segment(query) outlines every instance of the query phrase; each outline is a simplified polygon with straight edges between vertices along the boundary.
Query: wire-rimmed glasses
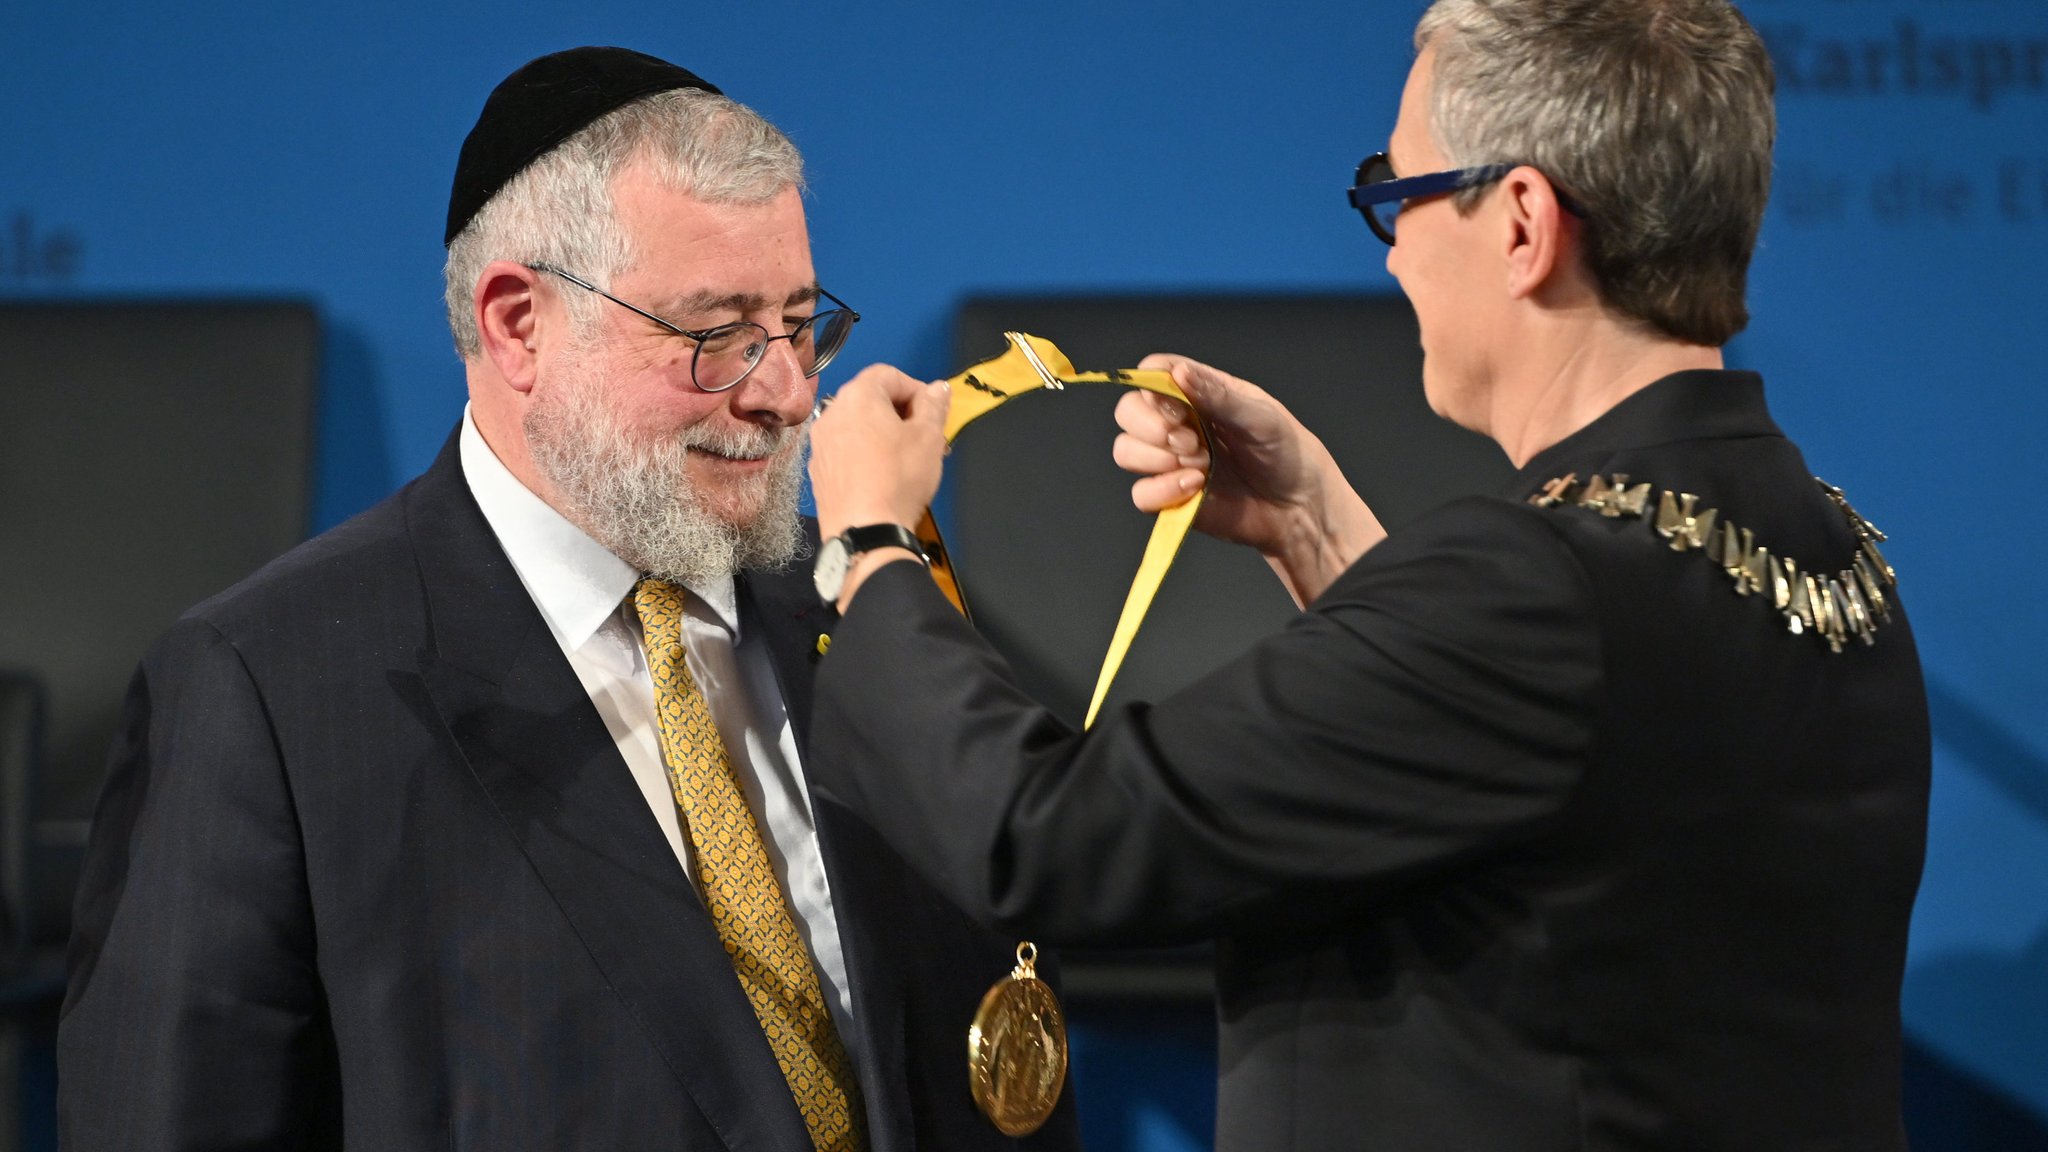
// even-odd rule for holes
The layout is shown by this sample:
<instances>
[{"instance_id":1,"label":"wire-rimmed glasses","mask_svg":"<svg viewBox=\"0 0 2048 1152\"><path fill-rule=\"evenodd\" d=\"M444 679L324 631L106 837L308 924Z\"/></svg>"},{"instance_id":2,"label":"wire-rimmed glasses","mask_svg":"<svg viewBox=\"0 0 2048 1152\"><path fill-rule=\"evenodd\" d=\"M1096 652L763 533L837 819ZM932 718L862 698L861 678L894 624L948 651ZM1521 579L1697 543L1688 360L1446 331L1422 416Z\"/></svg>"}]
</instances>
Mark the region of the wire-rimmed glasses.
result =
<instances>
[{"instance_id":1,"label":"wire-rimmed glasses","mask_svg":"<svg viewBox=\"0 0 2048 1152\"><path fill-rule=\"evenodd\" d=\"M818 294L836 307L817 311L780 336L751 321L737 321L701 330L688 330L619 298L576 275L548 264L529 264L530 269L558 277L613 302L675 334L696 342L691 366L692 382L701 392L714 393L729 390L744 380L765 358L771 341L788 340L805 377L815 377L841 350L860 315L821 287Z\"/></svg>"}]
</instances>

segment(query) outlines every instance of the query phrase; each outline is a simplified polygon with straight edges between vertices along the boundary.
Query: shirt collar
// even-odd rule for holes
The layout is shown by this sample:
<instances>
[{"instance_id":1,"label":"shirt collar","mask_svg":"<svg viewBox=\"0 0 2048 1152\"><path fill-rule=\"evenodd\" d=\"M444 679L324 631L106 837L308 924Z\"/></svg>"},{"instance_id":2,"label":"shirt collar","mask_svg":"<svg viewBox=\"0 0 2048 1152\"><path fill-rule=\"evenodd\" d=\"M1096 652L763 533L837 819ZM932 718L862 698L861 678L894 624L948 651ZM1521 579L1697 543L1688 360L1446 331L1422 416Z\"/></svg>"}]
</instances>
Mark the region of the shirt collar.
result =
<instances>
[{"instance_id":1,"label":"shirt collar","mask_svg":"<svg viewBox=\"0 0 2048 1152\"><path fill-rule=\"evenodd\" d=\"M642 573L601 545L525 486L498 458L477 429L466 407L458 444L462 467L470 490L535 604L564 651L578 651L626 602ZM733 578L727 577L705 587L690 585L687 612L722 627L738 641L737 597Z\"/></svg>"}]
</instances>

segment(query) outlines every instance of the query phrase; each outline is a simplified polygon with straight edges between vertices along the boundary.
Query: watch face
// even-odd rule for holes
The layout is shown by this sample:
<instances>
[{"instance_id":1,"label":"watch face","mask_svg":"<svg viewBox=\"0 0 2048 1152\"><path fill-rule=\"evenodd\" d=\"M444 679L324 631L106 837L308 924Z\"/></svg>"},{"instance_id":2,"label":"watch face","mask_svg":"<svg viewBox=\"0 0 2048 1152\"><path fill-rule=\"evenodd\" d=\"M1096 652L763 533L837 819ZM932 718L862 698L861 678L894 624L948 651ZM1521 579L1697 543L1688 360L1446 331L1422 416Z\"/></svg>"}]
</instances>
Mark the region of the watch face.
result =
<instances>
[{"instance_id":1,"label":"watch face","mask_svg":"<svg viewBox=\"0 0 2048 1152\"><path fill-rule=\"evenodd\" d=\"M821 599L829 605L836 602L844 582L845 576L850 565L851 555L842 536L833 536L821 544L814 566L814 585Z\"/></svg>"}]
</instances>

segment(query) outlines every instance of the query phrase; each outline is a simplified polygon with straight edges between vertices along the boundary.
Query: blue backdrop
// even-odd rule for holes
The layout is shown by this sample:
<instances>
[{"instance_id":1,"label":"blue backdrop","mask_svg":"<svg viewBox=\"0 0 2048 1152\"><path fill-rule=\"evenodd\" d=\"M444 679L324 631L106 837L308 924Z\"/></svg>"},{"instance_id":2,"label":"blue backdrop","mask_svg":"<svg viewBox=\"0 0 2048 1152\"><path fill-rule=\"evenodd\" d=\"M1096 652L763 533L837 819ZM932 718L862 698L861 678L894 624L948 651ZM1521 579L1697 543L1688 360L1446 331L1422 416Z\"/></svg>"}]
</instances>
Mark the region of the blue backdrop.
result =
<instances>
[{"instance_id":1,"label":"blue backdrop","mask_svg":"<svg viewBox=\"0 0 2048 1152\"><path fill-rule=\"evenodd\" d=\"M949 371L946 334L953 308L970 291L1392 289L1381 250L1339 195L1359 157L1380 147L1392 120L1420 0L1243 5L1221 0L728 6L503 0L493 5L22 3L0 7L0 296L255 294L313 298L329 329L316 522L331 525L424 467L462 407L462 377L440 317L439 237L455 151L491 85L528 57L582 42L637 46L699 70L785 127L808 154L819 275L868 318L826 386L873 358L931 377ZM1731 347L1735 362L1767 372L1777 414L1819 471L1887 531L1925 653L1938 743L1931 846L1907 975L1906 1020L1923 1048L2048 1122L2048 722L2042 718L2048 612L2033 596L2047 555L2033 516L2041 484L2048 342L2048 7L2039 0L1749 0L1780 64L1780 174L1753 277L1754 326ZM1184 1046L1128 1084L1163 1098L1201 1097L1202 1059ZM1130 1122L1131 1145L1178 1149L1202 1138L1186 1108L1164 1107ZM1093 1038L1103 1066L1126 1062L1126 1039Z\"/></svg>"}]
</instances>

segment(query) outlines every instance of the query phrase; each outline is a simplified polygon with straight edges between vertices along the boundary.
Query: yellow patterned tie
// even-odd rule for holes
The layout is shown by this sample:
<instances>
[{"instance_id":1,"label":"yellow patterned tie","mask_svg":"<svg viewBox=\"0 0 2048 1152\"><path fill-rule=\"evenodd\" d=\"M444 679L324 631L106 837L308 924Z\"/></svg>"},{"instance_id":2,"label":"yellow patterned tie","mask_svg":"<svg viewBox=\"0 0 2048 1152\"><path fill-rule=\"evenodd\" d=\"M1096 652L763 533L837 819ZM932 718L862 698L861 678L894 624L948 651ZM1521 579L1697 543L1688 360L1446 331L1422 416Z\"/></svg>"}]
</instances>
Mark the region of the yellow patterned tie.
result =
<instances>
[{"instance_id":1,"label":"yellow patterned tie","mask_svg":"<svg viewBox=\"0 0 2048 1152\"><path fill-rule=\"evenodd\" d=\"M684 592L673 584L649 577L638 582L633 594L655 690L664 760L693 851L695 864L713 923L820 1152L860 1152L865 1143L858 1118L859 1092L852 1068L824 1001L821 984L769 859L760 827L742 792L705 699L686 666L682 632Z\"/></svg>"}]
</instances>

